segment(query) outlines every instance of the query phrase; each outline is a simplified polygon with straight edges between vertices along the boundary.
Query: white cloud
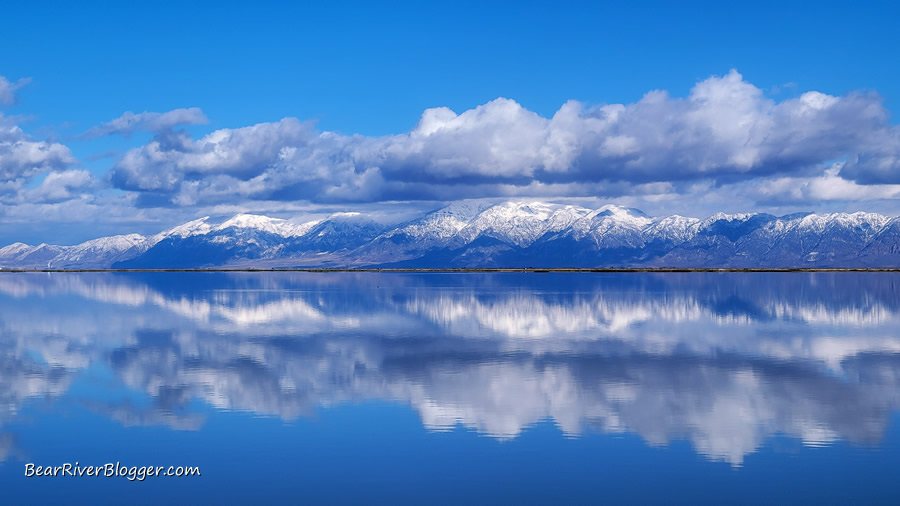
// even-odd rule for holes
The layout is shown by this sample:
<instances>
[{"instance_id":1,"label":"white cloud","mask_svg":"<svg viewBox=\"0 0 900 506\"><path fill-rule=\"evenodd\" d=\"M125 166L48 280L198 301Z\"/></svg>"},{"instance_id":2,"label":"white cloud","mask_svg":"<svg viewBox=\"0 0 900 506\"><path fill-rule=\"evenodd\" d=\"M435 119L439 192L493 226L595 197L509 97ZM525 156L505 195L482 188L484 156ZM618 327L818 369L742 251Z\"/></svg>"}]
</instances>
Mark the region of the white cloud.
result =
<instances>
[{"instance_id":1,"label":"white cloud","mask_svg":"<svg viewBox=\"0 0 900 506\"><path fill-rule=\"evenodd\" d=\"M34 140L22 131L18 126L5 124L0 121L0 180L10 181L30 177L38 173L61 169L76 162L69 149L69 148L61 144L51 142Z\"/></svg>"},{"instance_id":2,"label":"white cloud","mask_svg":"<svg viewBox=\"0 0 900 506\"><path fill-rule=\"evenodd\" d=\"M87 170L67 170L58 172L52 172L48 174L38 187L23 193L23 199L28 202L60 202L84 195L86 199L91 197L90 190L96 186L96 180Z\"/></svg>"},{"instance_id":3,"label":"white cloud","mask_svg":"<svg viewBox=\"0 0 900 506\"><path fill-rule=\"evenodd\" d=\"M450 180L470 176L496 178L532 177L536 171L546 165L547 157L542 154L550 121L524 108L513 100L500 98L458 115L446 108L429 109L424 112L417 126L408 134L385 139L381 148L387 166L402 173L409 172L403 179L415 179L417 175L423 179Z\"/></svg>"},{"instance_id":4,"label":"white cloud","mask_svg":"<svg viewBox=\"0 0 900 506\"><path fill-rule=\"evenodd\" d=\"M751 187L750 194L760 201L772 201L790 203L802 203L813 204L825 201L862 201L896 199L900 199L900 184L883 184L863 185L844 178L838 173L843 164L839 163L820 176L802 178L792 177L773 178L760 181Z\"/></svg>"},{"instance_id":5,"label":"white cloud","mask_svg":"<svg viewBox=\"0 0 900 506\"><path fill-rule=\"evenodd\" d=\"M519 192L551 196L629 195L640 185L684 185L704 181L718 185L767 177L794 178L815 177L829 161L847 156L847 177L864 184L872 171L889 176L900 158L900 133L890 122L877 94L854 94L838 97L812 91L778 103L766 97L762 90L745 81L739 73L735 71L697 83L686 98L673 98L663 91L651 91L636 103L589 107L574 101L567 102L550 118L545 118L504 97L458 114L444 107L425 110L416 127L408 133L377 138L317 131L293 118L236 129L219 129L196 141L185 133L160 135L145 146L130 151L117 162L110 175L114 185L122 189L160 194L164 201L184 206L218 202L226 198L304 200L323 202L440 199L501 196Z\"/></svg>"},{"instance_id":6,"label":"white cloud","mask_svg":"<svg viewBox=\"0 0 900 506\"><path fill-rule=\"evenodd\" d=\"M864 149L848 157L847 163L840 173L859 182L867 184L890 183L900 183L900 127L895 127L881 131L872 132Z\"/></svg>"},{"instance_id":7,"label":"white cloud","mask_svg":"<svg viewBox=\"0 0 900 506\"><path fill-rule=\"evenodd\" d=\"M720 211L765 210L769 212L871 210L895 215L900 209L900 128L891 124L879 97L873 93L851 93L840 97L812 91L778 101L733 71L698 82L686 97L673 97L663 90L650 91L635 103L592 106L570 100L548 118L503 97L458 114L444 106L425 110L410 132L380 137L323 132L295 118L237 128L219 129L197 138L177 127L208 122L200 108L126 114L88 130L82 138L150 131L152 140L123 154L100 182L80 167L67 146L27 135L18 125L19 119L0 115L0 216L18 227L40 215L42 224L83 222L93 224L78 237L93 237L99 224L112 231L115 223L129 223L121 232L151 231L216 212L253 211L283 216L311 206L347 207L446 201L473 198L595 199L596 206L612 202L644 209L651 214L680 214L704 216ZM13 82L0 80L4 100L28 80ZM28 182L44 174L48 177L36 187Z\"/></svg>"},{"instance_id":8,"label":"white cloud","mask_svg":"<svg viewBox=\"0 0 900 506\"><path fill-rule=\"evenodd\" d=\"M135 113L130 111L125 112L122 116L94 127L87 131L84 135L88 137L95 137L116 134L128 136L138 131L159 132L166 131L180 125L196 125L209 123L201 109L194 107L176 109L164 113L154 112Z\"/></svg>"},{"instance_id":9,"label":"white cloud","mask_svg":"<svg viewBox=\"0 0 900 506\"><path fill-rule=\"evenodd\" d=\"M4 76L0 75L0 104L9 105L13 104L15 101L15 92L22 87L30 83L31 79L29 78L22 78L15 82L11 82Z\"/></svg>"},{"instance_id":10,"label":"white cloud","mask_svg":"<svg viewBox=\"0 0 900 506\"><path fill-rule=\"evenodd\" d=\"M143 147L129 151L117 163L111 174L112 181L119 188L137 191L175 191L185 179L198 179L202 176L213 177L225 175L251 176L259 174L278 161L295 146L302 145L312 136L311 129L294 118L286 118L276 123L264 123L242 128L217 130L196 141L192 140L187 133L174 133L158 137Z\"/></svg>"}]
</instances>

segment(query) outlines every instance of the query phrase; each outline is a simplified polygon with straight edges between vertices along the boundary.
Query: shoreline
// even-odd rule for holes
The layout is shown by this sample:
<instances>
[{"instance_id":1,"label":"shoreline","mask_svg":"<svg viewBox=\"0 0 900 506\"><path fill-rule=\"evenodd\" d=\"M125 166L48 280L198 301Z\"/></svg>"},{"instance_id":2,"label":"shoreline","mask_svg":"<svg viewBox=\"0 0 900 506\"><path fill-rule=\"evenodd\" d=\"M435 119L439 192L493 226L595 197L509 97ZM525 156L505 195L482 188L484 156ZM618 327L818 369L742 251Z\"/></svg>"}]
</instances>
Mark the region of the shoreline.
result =
<instances>
[{"instance_id":1,"label":"shoreline","mask_svg":"<svg viewBox=\"0 0 900 506\"><path fill-rule=\"evenodd\" d=\"M352 273L356 272L395 273L681 273L700 272L721 273L734 272L761 273L796 272L900 272L900 267L872 268L541 268L529 267L527 268L267 268L196 268L174 269L0 269L0 273L107 273L148 272L296 272L323 273Z\"/></svg>"}]
</instances>

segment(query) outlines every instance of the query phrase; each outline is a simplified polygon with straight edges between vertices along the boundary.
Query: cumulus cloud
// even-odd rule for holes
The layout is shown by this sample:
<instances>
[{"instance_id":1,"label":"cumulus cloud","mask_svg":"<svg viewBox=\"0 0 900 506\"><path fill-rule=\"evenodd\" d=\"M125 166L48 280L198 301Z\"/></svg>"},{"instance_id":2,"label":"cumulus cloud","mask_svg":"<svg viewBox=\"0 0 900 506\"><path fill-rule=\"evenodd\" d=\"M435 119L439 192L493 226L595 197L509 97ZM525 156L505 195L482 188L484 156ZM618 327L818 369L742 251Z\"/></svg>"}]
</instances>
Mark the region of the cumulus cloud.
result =
<instances>
[{"instance_id":1,"label":"cumulus cloud","mask_svg":"<svg viewBox=\"0 0 900 506\"><path fill-rule=\"evenodd\" d=\"M427 109L411 132L379 138L319 131L293 118L236 129L220 129L194 141L186 132L160 134L149 143L126 153L113 167L109 179L119 189L152 193L168 205L194 205L238 197L259 200L305 200L327 202L468 198L516 194L567 196L633 194L633 188L675 188L703 181L718 185L774 176L773 186L798 177L814 177L835 159L847 159L840 176L849 183L893 182L900 162L900 130L891 124L879 97L873 93L853 93L839 97L813 91L777 103L735 71L697 83L686 98L674 98L664 91L651 91L634 104L612 104L594 107L570 100L547 119L504 97L458 114L445 107ZM865 198L868 189L856 192Z\"/></svg>"},{"instance_id":2,"label":"cumulus cloud","mask_svg":"<svg viewBox=\"0 0 900 506\"><path fill-rule=\"evenodd\" d=\"M306 144L312 136L312 130L293 118L286 118L276 123L264 123L242 128L217 130L196 141L192 140L187 132L156 136L151 142L140 148L131 150L118 160L111 174L112 183L122 189L137 191L160 191L175 192L183 181L228 176L246 177L261 174L289 153Z\"/></svg>"},{"instance_id":3,"label":"cumulus cloud","mask_svg":"<svg viewBox=\"0 0 900 506\"><path fill-rule=\"evenodd\" d=\"M760 202L785 203L795 204L800 203L813 204L824 201L864 201L900 199L900 184L880 184L864 185L840 176L841 169L846 165L842 163L837 163L819 176L809 177L786 177L772 178L761 181L751 187L747 193Z\"/></svg>"},{"instance_id":4,"label":"cumulus cloud","mask_svg":"<svg viewBox=\"0 0 900 506\"><path fill-rule=\"evenodd\" d=\"M68 171L52 172L47 175L38 187L25 192L23 196L27 202L60 202L72 199L82 195L90 197L89 191L96 186L96 179L87 170L66 170Z\"/></svg>"},{"instance_id":5,"label":"cumulus cloud","mask_svg":"<svg viewBox=\"0 0 900 506\"><path fill-rule=\"evenodd\" d=\"M35 140L25 133L18 126L5 124L0 121L0 180L12 181L30 177L38 173L54 170L60 170L76 162L69 149L69 148L61 144L51 142Z\"/></svg>"},{"instance_id":6,"label":"cumulus cloud","mask_svg":"<svg viewBox=\"0 0 900 506\"><path fill-rule=\"evenodd\" d=\"M115 134L127 136L139 131L144 131L156 133L170 130L177 126L184 125L196 125L208 123L208 119L199 107L175 109L164 113L152 112L135 113L130 111L125 112L122 116L96 126L85 132L84 137L96 137Z\"/></svg>"},{"instance_id":7,"label":"cumulus cloud","mask_svg":"<svg viewBox=\"0 0 900 506\"><path fill-rule=\"evenodd\" d=\"M7 195L21 189L29 178L39 173L62 170L76 161L68 147L58 143L37 140L28 135L16 123L17 117L9 117L0 113L0 196ZM30 78L23 78L11 83L5 76L0 76L0 104L10 105L15 102L15 92L30 82Z\"/></svg>"},{"instance_id":8,"label":"cumulus cloud","mask_svg":"<svg viewBox=\"0 0 900 506\"><path fill-rule=\"evenodd\" d=\"M9 105L13 104L15 101L15 92L22 87L30 83L31 79L29 78L21 78L15 82L11 82L4 76L0 75L0 104Z\"/></svg>"},{"instance_id":9,"label":"cumulus cloud","mask_svg":"<svg viewBox=\"0 0 900 506\"><path fill-rule=\"evenodd\" d=\"M766 97L760 89L747 82L735 70L722 77L712 77L697 84L686 98L673 98L663 91L651 91L635 104L591 107L570 100L551 119L542 119L513 102L502 98L457 116L449 112L427 111L418 127L407 135L391 139L383 172L400 177L399 172L417 172L419 177L441 182L461 175L514 181L516 177L543 182L625 181L631 183L673 182L705 179L724 181L781 174L806 174L816 171L823 162L872 146L871 138L897 132L888 125L888 117L877 94L858 94L836 97L813 91L778 103Z\"/></svg>"},{"instance_id":10,"label":"cumulus cloud","mask_svg":"<svg viewBox=\"0 0 900 506\"><path fill-rule=\"evenodd\" d=\"M847 177L864 184L891 184L900 183L900 127L895 127L874 132L864 145L862 150L849 156L846 164L840 172Z\"/></svg>"},{"instance_id":11,"label":"cumulus cloud","mask_svg":"<svg viewBox=\"0 0 900 506\"><path fill-rule=\"evenodd\" d=\"M0 115L0 215L9 223L25 223L36 215L49 222L161 223L156 229L201 215L253 210L284 215L301 207L387 206L399 201L421 205L425 202L475 198L597 199L641 208L653 214L681 213L702 216L720 211L765 210L784 213L805 210L844 210L848 202L877 206L880 212L895 213L900 203L900 127L893 125L877 93L863 92L834 96L812 91L777 100L733 71L698 82L685 97L674 97L661 90L650 91L633 104L590 105L570 100L549 118L529 110L513 100L500 98L459 113L445 107L427 108L409 132L378 137L319 131L310 123L293 118L194 135L179 127L209 122L199 107L125 114L88 130L79 140L111 135L153 134L150 142L121 154L101 181L82 169L66 145L31 137L18 126L19 119ZM0 79L0 104L15 102L13 92L28 82ZM28 183L46 174L41 185Z\"/></svg>"}]
</instances>

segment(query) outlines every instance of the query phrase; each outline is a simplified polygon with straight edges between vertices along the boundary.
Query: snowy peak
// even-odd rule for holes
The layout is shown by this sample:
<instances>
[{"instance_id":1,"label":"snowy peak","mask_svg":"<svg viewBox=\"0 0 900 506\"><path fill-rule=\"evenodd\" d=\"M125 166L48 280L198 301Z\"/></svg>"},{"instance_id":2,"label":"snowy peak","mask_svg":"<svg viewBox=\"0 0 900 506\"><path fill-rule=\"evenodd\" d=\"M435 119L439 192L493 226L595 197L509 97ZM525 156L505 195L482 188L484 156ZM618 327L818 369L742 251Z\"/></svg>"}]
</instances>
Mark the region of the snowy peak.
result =
<instances>
[{"instance_id":1,"label":"snowy peak","mask_svg":"<svg viewBox=\"0 0 900 506\"><path fill-rule=\"evenodd\" d=\"M0 258L16 258L33 250L35 247L21 242L17 242L1 248L0 249Z\"/></svg>"},{"instance_id":2,"label":"snowy peak","mask_svg":"<svg viewBox=\"0 0 900 506\"><path fill-rule=\"evenodd\" d=\"M57 256L66 251L68 247L52 245L42 243L36 246L32 246L22 243L15 243L0 249L0 267L13 267L44 268Z\"/></svg>"},{"instance_id":3,"label":"snowy peak","mask_svg":"<svg viewBox=\"0 0 900 506\"><path fill-rule=\"evenodd\" d=\"M614 217L620 220L647 220L651 219L648 215L639 209L610 204L606 204L595 211L597 215L609 216Z\"/></svg>"},{"instance_id":4,"label":"snowy peak","mask_svg":"<svg viewBox=\"0 0 900 506\"><path fill-rule=\"evenodd\" d=\"M594 223L605 220L610 220L620 225L638 229L645 227L651 223L653 220L640 210L613 205L605 205L592 213L591 218Z\"/></svg>"},{"instance_id":5,"label":"snowy peak","mask_svg":"<svg viewBox=\"0 0 900 506\"><path fill-rule=\"evenodd\" d=\"M883 229L891 220L889 217L874 213L857 212L850 214L842 213L829 215L830 221L846 227L851 227L875 231Z\"/></svg>"},{"instance_id":6,"label":"snowy peak","mask_svg":"<svg viewBox=\"0 0 900 506\"><path fill-rule=\"evenodd\" d=\"M240 213L216 225L209 223L210 217L206 216L169 229L154 236L150 240L151 245L155 244L164 239L172 237L182 239L195 236L226 232L229 229L248 229L261 231L287 238L301 236L308 233L310 229L321 221L315 220L299 224L294 224L287 220L259 215Z\"/></svg>"},{"instance_id":7,"label":"snowy peak","mask_svg":"<svg viewBox=\"0 0 900 506\"><path fill-rule=\"evenodd\" d=\"M566 205L555 210L548 220L544 233L556 233L571 228L574 224L591 216L594 211L586 208L576 206Z\"/></svg>"},{"instance_id":8,"label":"snowy peak","mask_svg":"<svg viewBox=\"0 0 900 506\"><path fill-rule=\"evenodd\" d=\"M313 228L320 224L324 220L313 220L294 225L293 234L294 237L300 237L304 236L310 232Z\"/></svg>"},{"instance_id":9,"label":"snowy peak","mask_svg":"<svg viewBox=\"0 0 900 506\"><path fill-rule=\"evenodd\" d=\"M469 224L472 219L490 206L486 204L463 201L454 203L448 206L428 213L424 216L407 222L394 229L384 233L385 239L406 237L419 242L421 246L427 247L435 243L446 241L454 237Z\"/></svg>"},{"instance_id":10,"label":"snowy peak","mask_svg":"<svg viewBox=\"0 0 900 506\"><path fill-rule=\"evenodd\" d=\"M328 219L334 221L350 221L363 218L362 214L358 212L337 212L330 215Z\"/></svg>"},{"instance_id":11,"label":"snowy peak","mask_svg":"<svg viewBox=\"0 0 900 506\"><path fill-rule=\"evenodd\" d=\"M233 227L234 228L254 228L267 231L277 229L283 224L285 220L258 215L246 214L238 214L217 226L213 230L218 231Z\"/></svg>"},{"instance_id":12,"label":"snowy peak","mask_svg":"<svg viewBox=\"0 0 900 506\"><path fill-rule=\"evenodd\" d=\"M701 223L701 219L685 217L677 215L667 217L661 218L655 220L644 229L645 240L650 241L657 240L675 242L684 242L696 235Z\"/></svg>"},{"instance_id":13,"label":"snowy peak","mask_svg":"<svg viewBox=\"0 0 900 506\"><path fill-rule=\"evenodd\" d=\"M487 236L522 247L530 244L543 234L547 223L556 206L539 202L505 202L488 208L480 213L474 219L458 233L464 243L469 243L481 236Z\"/></svg>"},{"instance_id":14,"label":"snowy peak","mask_svg":"<svg viewBox=\"0 0 900 506\"><path fill-rule=\"evenodd\" d=\"M146 244L147 238L138 234L130 234L106 237L88 241L74 246L66 247L48 263L48 268L68 268L77 266L90 267L101 267L109 260L133 248Z\"/></svg>"},{"instance_id":15,"label":"snowy peak","mask_svg":"<svg viewBox=\"0 0 900 506\"><path fill-rule=\"evenodd\" d=\"M872 213L793 214L779 217L760 213L716 214L703 220L675 215L651 218L639 210L616 205L607 205L594 209L572 205L517 200L493 204L469 201L458 202L390 228L361 213L335 213L325 218L301 222L245 213L210 223L210 217L202 217L149 237L134 234L100 238L72 246L12 244L0 249L0 268L212 267L217 266L345 267L368 266L468 267L550 266L617 267L627 266L694 267L900 267L900 220Z\"/></svg>"},{"instance_id":16,"label":"snowy peak","mask_svg":"<svg viewBox=\"0 0 900 506\"><path fill-rule=\"evenodd\" d=\"M127 235L120 235L100 238L92 240L67 248L66 255L68 256L85 254L93 252L122 252L127 250L146 241L144 236L137 234L131 234Z\"/></svg>"},{"instance_id":17,"label":"snowy peak","mask_svg":"<svg viewBox=\"0 0 900 506\"><path fill-rule=\"evenodd\" d=\"M426 218L431 217L437 218L440 217L452 217L460 221L468 222L473 218L490 207L492 205L482 202L460 201L451 204L447 206L431 212L426 215Z\"/></svg>"},{"instance_id":18,"label":"snowy peak","mask_svg":"<svg viewBox=\"0 0 900 506\"><path fill-rule=\"evenodd\" d=\"M212 228L207 222L209 219L209 215L183 224L164 231L151 237L150 240L151 245L155 244L164 239L170 237L175 237L184 238L196 235L201 235L209 233Z\"/></svg>"},{"instance_id":19,"label":"snowy peak","mask_svg":"<svg viewBox=\"0 0 900 506\"><path fill-rule=\"evenodd\" d=\"M301 236L308 232L318 221L305 223L300 225L296 225L286 220L277 218L271 218L266 216L249 214L238 214L213 228L211 232L220 232L230 228L241 229L253 229L287 238Z\"/></svg>"},{"instance_id":20,"label":"snowy peak","mask_svg":"<svg viewBox=\"0 0 900 506\"><path fill-rule=\"evenodd\" d=\"M734 223L734 224L746 222L755 217L762 216L761 214L755 213L740 213L730 214L719 212L709 217L702 221L701 226L705 228L717 222L725 222L730 224Z\"/></svg>"}]
</instances>

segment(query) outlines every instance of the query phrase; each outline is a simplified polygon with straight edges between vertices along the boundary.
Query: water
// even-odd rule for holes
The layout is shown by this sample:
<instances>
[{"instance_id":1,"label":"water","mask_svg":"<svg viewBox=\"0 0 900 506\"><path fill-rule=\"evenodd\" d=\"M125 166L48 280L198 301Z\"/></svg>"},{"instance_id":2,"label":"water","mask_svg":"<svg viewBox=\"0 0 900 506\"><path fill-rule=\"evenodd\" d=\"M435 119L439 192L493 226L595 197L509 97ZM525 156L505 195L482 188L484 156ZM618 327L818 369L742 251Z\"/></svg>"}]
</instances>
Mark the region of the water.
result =
<instances>
[{"instance_id":1,"label":"water","mask_svg":"<svg viewBox=\"0 0 900 506\"><path fill-rule=\"evenodd\" d=\"M211 503L597 503L897 502L900 497L896 471L900 466L900 275L890 273L488 274L260 273L0 274L0 482L3 503ZM26 464L58 466L78 462L80 466L198 466L199 477L26 477Z\"/></svg>"}]
</instances>

